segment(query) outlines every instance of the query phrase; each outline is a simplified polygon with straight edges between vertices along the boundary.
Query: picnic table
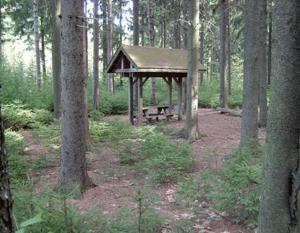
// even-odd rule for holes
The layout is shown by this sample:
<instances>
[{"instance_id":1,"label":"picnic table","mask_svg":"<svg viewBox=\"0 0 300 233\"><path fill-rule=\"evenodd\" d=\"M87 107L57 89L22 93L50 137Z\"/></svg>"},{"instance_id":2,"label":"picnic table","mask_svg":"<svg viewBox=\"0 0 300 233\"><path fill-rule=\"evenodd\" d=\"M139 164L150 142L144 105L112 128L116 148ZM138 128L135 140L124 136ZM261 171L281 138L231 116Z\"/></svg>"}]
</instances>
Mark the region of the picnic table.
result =
<instances>
[{"instance_id":1,"label":"picnic table","mask_svg":"<svg viewBox=\"0 0 300 233\"><path fill-rule=\"evenodd\" d=\"M145 117L148 122L152 122L153 118L154 119L157 121L159 121L161 119L168 119L172 118L174 114L171 113L171 110L169 106L158 106L153 109L157 108L155 113L149 111L152 109L147 107L142 109L143 111L143 117Z\"/></svg>"}]
</instances>

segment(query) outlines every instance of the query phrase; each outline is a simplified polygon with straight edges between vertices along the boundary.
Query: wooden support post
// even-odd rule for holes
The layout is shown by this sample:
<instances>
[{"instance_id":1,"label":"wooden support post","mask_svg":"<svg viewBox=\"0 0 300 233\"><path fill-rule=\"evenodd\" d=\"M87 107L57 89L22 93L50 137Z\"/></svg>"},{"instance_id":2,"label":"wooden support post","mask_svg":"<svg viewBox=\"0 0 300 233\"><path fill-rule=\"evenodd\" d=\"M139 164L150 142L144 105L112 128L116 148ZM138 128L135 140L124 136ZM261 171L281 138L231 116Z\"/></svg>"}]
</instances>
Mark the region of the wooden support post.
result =
<instances>
[{"instance_id":1,"label":"wooden support post","mask_svg":"<svg viewBox=\"0 0 300 233\"><path fill-rule=\"evenodd\" d=\"M137 119L137 123L138 125L142 124L143 120L143 78L139 78L137 79L138 91L138 108Z\"/></svg>"},{"instance_id":2,"label":"wooden support post","mask_svg":"<svg viewBox=\"0 0 300 233\"><path fill-rule=\"evenodd\" d=\"M182 80L183 82L182 78L179 78L178 81L178 120L182 120L183 110L182 105L183 89L182 91L183 87L183 83Z\"/></svg>"},{"instance_id":3,"label":"wooden support post","mask_svg":"<svg viewBox=\"0 0 300 233\"><path fill-rule=\"evenodd\" d=\"M168 101L169 113L173 112L172 111L172 77L169 77L168 80Z\"/></svg>"},{"instance_id":4,"label":"wooden support post","mask_svg":"<svg viewBox=\"0 0 300 233\"><path fill-rule=\"evenodd\" d=\"M133 77L131 77L133 76L129 77L129 93L128 98L129 96L128 101L129 99L128 104L128 111L129 121L133 126L134 124L133 108Z\"/></svg>"}]
</instances>

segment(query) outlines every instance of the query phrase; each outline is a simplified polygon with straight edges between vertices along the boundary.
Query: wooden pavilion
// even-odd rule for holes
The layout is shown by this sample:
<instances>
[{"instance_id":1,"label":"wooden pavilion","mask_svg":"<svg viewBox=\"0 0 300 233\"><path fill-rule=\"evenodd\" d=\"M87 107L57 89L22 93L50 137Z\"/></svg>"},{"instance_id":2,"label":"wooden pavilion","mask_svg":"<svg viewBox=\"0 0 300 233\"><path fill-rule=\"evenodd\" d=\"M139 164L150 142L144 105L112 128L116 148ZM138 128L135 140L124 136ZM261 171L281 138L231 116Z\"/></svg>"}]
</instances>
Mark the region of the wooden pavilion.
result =
<instances>
[{"instance_id":1,"label":"wooden pavilion","mask_svg":"<svg viewBox=\"0 0 300 233\"><path fill-rule=\"evenodd\" d=\"M162 110L165 110L164 113L167 118L173 114L169 111L172 109L172 80L174 80L178 86L178 120L182 119L183 86L183 79L187 79L188 67L187 51L182 49L175 49L134 46L122 45L116 52L110 61L107 69L107 73L117 73L121 75L121 77L129 77L129 102L128 109L130 122L134 125L133 102L133 85L137 82L138 87L137 122L139 124L145 119L151 119L155 115L157 117L162 114ZM149 116L147 109L143 108L143 86L149 78L161 78L168 84L168 107L158 107L158 113ZM206 69L201 65L199 63L199 71L203 71Z\"/></svg>"}]
</instances>

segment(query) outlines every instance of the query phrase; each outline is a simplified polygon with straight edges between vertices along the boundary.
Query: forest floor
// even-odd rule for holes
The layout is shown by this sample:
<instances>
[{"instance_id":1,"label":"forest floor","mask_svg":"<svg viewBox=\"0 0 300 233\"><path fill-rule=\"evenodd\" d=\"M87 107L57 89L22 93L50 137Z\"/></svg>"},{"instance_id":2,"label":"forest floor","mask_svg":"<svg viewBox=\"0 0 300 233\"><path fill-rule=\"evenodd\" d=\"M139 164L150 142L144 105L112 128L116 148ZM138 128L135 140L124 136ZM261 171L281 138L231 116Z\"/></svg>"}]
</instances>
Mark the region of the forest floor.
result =
<instances>
[{"instance_id":1,"label":"forest floor","mask_svg":"<svg viewBox=\"0 0 300 233\"><path fill-rule=\"evenodd\" d=\"M143 177L137 176L132 167L128 166L122 165L109 144L101 144L101 146L93 148L92 152L88 152L88 172L97 186L89 190L84 193L83 199L79 200L71 199L70 203L75 204L78 210L84 212L94 208L98 208L102 210L104 214L109 216L116 212L121 207L126 206L130 208L137 208L136 204L132 200L132 195L138 186L143 186L145 181ZM199 109L199 126L203 137L192 144L196 162L194 172L198 172L206 168L217 169L221 167L227 155L234 149L238 147L240 136L240 118L221 114L217 111L213 109ZM176 192L178 187L175 183L166 185L154 186L150 188L150 192L159 196L159 202L154 207L170 220L161 232L172 232L169 227L177 221L184 219L189 219L193 221L194 225L194 232L205 233L249 233L253 232L243 226L236 224L222 214L212 209L209 203L199 201L199 205L202 209L196 213L190 208L185 208L177 205ZM45 155L51 157L51 152L44 146L39 138L30 130L22 130L21 133L25 139L32 159L39 155ZM57 179L58 165L58 159L52 160L50 164L33 175L45 178L50 185L54 185ZM165 127L175 128L179 130L183 127L183 122L173 120L167 123ZM113 117L127 122L127 116L122 115ZM264 139L264 133L260 132L261 139ZM213 157L206 156L213 153ZM113 118L107 117L104 120Z\"/></svg>"}]
</instances>

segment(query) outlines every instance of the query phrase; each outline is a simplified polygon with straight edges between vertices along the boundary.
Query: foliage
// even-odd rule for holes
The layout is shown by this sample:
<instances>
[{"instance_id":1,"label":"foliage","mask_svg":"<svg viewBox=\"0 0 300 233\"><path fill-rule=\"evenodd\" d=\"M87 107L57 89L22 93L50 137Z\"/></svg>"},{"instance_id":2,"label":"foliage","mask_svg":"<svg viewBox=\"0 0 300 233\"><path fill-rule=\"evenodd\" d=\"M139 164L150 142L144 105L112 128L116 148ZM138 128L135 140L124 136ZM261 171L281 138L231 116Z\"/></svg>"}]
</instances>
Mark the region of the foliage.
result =
<instances>
[{"instance_id":1,"label":"foliage","mask_svg":"<svg viewBox=\"0 0 300 233\"><path fill-rule=\"evenodd\" d=\"M206 197L211 200L217 209L224 211L230 216L240 222L244 223L253 228L256 226L259 206L259 195L261 179L261 160L263 152L261 147L256 145L252 145L241 148L234 152L226 163L224 169L218 173L214 173L215 177L209 175L203 178L208 186Z\"/></svg>"},{"instance_id":2,"label":"foliage","mask_svg":"<svg viewBox=\"0 0 300 233\"><path fill-rule=\"evenodd\" d=\"M42 124L47 125L53 122L53 118L52 113L46 110L42 109L30 110L26 105L22 104L19 102L13 102L15 103L7 104L2 106L3 114L3 118L4 124L6 128L11 128L15 130L17 130L23 128L33 128L38 126L35 124Z\"/></svg>"},{"instance_id":3,"label":"foliage","mask_svg":"<svg viewBox=\"0 0 300 233\"><path fill-rule=\"evenodd\" d=\"M191 154L191 149L190 145L185 142L173 142L164 135L160 133L156 133L152 135L148 135L145 139L141 144L137 153L139 156L139 160L137 164L138 169L142 171L147 173L150 181L157 183L165 183L177 181L182 175L186 173L192 164L193 160Z\"/></svg>"},{"instance_id":4,"label":"foliage","mask_svg":"<svg viewBox=\"0 0 300 233\"><path fill-rule=\"evenodd\" d=\"M90 136L94 143L95 142L115 142L127 139L136 139L144 137L148 134L151 134L155 128L153 127L148 126L140 127L134 127L130 125L120 121L116 119L104 122L93 121L91 120L89 124L89 128Z\"/></svg>"},{"instance_id":5,"label":"foliage","mask_svg":"<svg viewBox=\"0 0 300 233\"><path fill-rule=\"evenodd\" d=\"M13 187L14 199L15 199L14 208L14 213L18 227L20 222L27 221L37 215L41 215L42 221L36 223L25 229L25 233L29 232L38 233L47 233L51 232L62 233L67 232L78 233L95 232L98 224L101 224L102 219L101 214L97 213L99 216L99 220L94 218L95 213L90 212L90 213L81 214L72 206L66 203L68 196L62 196L44 187L37 193L34 190L34 181L29 180L21 184L19 184Z\"/></svg>"},{"instance_id":6,"label":"foliage","mask_svg":"<svg viewBox=\"0 0 300 233\"><path fill-rule=\"evenodd\" d=\"M135 193L133 197L134 202L137 204L137 208L135 210L125 207L121 208L116 214L115 218L107 222L103 230L104 232L111 233L155 233L159 231L165 222L165 218L158 213L155 209L151 207L155 201L151 195L149 195L148 190L144 188L138 188Z\"/></svg>"},{"instance_id":7,"label":"foliage","mask_svg":"<svg viewBox=\"0 0 300 233\"><path fill-rule=\"evenodd\" d=\"M6 130L5 133L5 148L8 159L8 164L10 175L12 179L12 182L17 182L23 179L27 176L29 169L29 165L25 158L25 146L24 141L22 135L18 133L11 130Z\"/></svg>"},{"instance_id":8,"label":"foliage","mask_svg":"<svg viewBox=\"0 0 300 233\"><path fill-rule=\"evenodd\" d=\"M19 103L25 104L31 109L35 108L40 109L52 110L52 83L50 77L45 77L42 88L38 90L33 74L33 67L25 68L23 63L18 62L13 66L8 64L4 62L4 64L0 66L0 82L2 87L1 90L1 104L10 104L16 101Z\"/></svg>"},{"instance_id":9,"label":"foliage","mask_svg":"<svg viewBox=\"0 0 300 233\"><path fill-rule=\"evenodd\" d=\"M111 96L106 93L104 93L101 97L100 112L104 114L105 115L118 114L126 112L128 109L128 92L120 91L121 92L116 92L114 96Z\"/></svg>"}]
</instances>

